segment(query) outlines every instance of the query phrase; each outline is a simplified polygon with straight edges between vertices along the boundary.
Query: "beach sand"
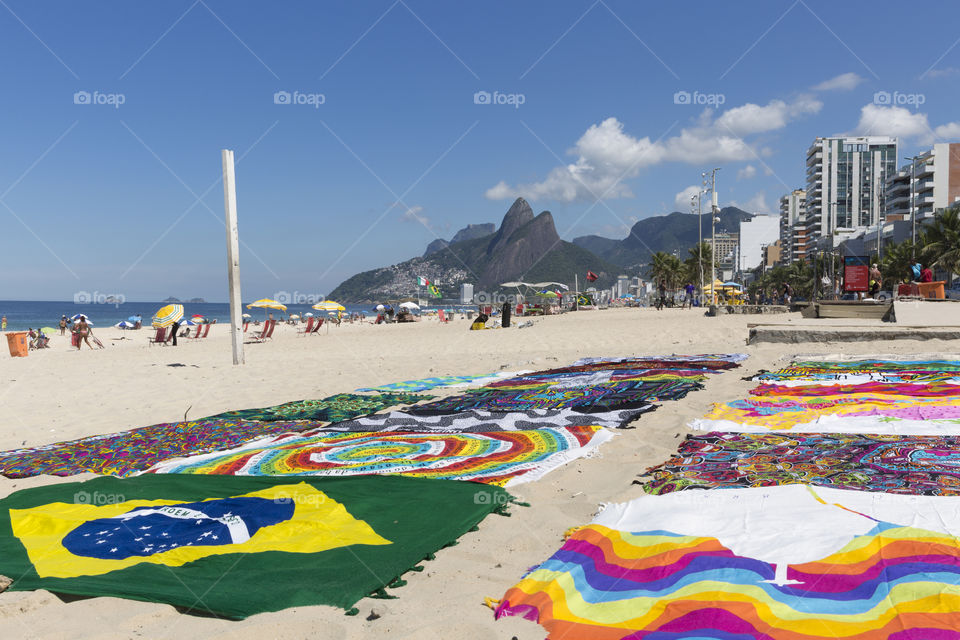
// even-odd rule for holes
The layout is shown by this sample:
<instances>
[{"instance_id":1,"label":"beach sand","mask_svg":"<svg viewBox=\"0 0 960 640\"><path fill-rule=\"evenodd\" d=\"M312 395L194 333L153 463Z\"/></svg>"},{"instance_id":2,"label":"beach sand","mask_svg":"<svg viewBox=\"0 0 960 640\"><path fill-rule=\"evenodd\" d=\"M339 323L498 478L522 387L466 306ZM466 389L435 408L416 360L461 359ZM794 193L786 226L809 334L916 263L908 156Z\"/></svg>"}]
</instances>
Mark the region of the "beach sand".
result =
<instances>
[{"instance_id":1,"label":"beach sand","mask_svg":"<svg viewBox=\"0 0 960 640\"><path fill-rule=\"evenodd\" d=\"M581 357L745 352L752 356L738 369L707 377L706 389L644 415L591 458L575 461L537 481L509 490L532 507L511 507L512 517L490 516L456 546L439 551L423 572L404 575L408 585L394 591L397 600L360 600L360 616L346 617L342 610L319 606L290 609L234 622L180 614L170 606L110 598L64 600L45 591L0 594L0 627L3 638L392 638L544 638L540 625L519 619L493 620L492 611L482 605L484 597L498 598L532 566L544 560L560 546L565 529L589 522L600 503L625 501L643 494L634 478L675 451L690 419L704 415L709 403L743 397L752 384L740 378L784 364L781 358L803 353L954 353L958 345L942 341L917 341L745 346L748 324L758 316L704 317L700 310L609 309L534 319L531 328L469 332L466 319L440 325L434 318L411 324L382 326L344 324L305 338L296 336L294 327L279 325L272 342L246 345L246 366L232 367L227 326L214 325L207 340L183 340L178 347L149 347L150 331L96 330L106 349L77 352L68 348L69 338L53 337L54 348L17 359L0 354L0 449L32 446L221 412L352 391L356 388L430 376L549 368L566 365ZM0 479L0 496L27 487L91 478L87 475L65 478ZM800 317L794 314L776 317L783 323ZM250 589L270 589L270 584L250 584ZM366 620L373 610L381 617Z\"/></svg>"}]
</instances>

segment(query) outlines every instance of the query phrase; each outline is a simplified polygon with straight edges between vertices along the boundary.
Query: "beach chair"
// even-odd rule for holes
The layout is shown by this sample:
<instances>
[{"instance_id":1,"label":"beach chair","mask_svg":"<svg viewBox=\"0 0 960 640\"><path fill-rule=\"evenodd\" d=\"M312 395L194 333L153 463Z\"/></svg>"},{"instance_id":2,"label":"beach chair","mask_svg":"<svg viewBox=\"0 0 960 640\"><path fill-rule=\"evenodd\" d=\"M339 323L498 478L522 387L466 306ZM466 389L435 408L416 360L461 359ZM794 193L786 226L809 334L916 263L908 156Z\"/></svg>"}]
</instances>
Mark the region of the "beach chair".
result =
<instances>
[{"instance_id":1,"label":"beach chair","mask_svg":"<svg viewBox=\"0 0 960 640\"><path fill-rule=\"evenodd\" d=\"M318 333L321 326L323 326L324 322L324 318L319 318L318 317L317 322L315 327L311 333L311 335L314 335Z\"/></svg>"},{"instance_id":2,"label":"beach chair","mask_svg":"<svg viewBox=\"0 0 960 640\"><path fill-rule=\"evenodd\" d=\"M315 317L309 317L307 323L305 327L302 331L298 331L298 336L305 336L309 334L313 331L314 327Z\"/></svg>"},{"instance_id":3,"label":"beach chair","mask_svg":"<svg viewBox=\"0 0 960 640\"><path fill-rule=\"evenodd\" d=\"M202 327L203 331L202 336L199 337L206 338L208 335L210 330L211 324L206 324ZM197 334L199 335L199 328Z\"/></svg>"},{"instance_id":4,"label":"beach chair","mask_svg":"<svg viewBox=\"0 0 960 640\"><path fill-rule=\"evenodd\" d=\"M271 339L274 328L276 324L275 320L271 321L269 320L264 323L263 329L260 334L256 336L254 336L253 341L259 343L265 342L267 339Z\"/></svg>"},{"instance_id":5,"label":"beach chair","mask_svg":"<svg viewBox=\"0 0 960 640\"><path fill-rule=\"evenodd\" d=\"M248 330L250 323L249 321L245 321L243 324L242 329L243 333L246 333Z\"/></svg>"},{"instance_id":6,"label":"beach chair","mask_svg":"<svg viewBox=\"0 0 960 640\"><path fill-rule=\"evenodd\" d=\"M440 309L442 310L438 310L438 317L440 322L443 323L447 322L447 321L444 310Z\"/></svg>"},{"instance_id":7,"label":"beach chair","mask_svg":"<svg viewBox=\"0 0 960 640\"><path fill-rule=\"evenodd\" d=\"M149 340L150 345L158 344L165 345L167 336L166 337L167 328L158 328L156 331L155 337Z\"/></svg>"}]
</instances>

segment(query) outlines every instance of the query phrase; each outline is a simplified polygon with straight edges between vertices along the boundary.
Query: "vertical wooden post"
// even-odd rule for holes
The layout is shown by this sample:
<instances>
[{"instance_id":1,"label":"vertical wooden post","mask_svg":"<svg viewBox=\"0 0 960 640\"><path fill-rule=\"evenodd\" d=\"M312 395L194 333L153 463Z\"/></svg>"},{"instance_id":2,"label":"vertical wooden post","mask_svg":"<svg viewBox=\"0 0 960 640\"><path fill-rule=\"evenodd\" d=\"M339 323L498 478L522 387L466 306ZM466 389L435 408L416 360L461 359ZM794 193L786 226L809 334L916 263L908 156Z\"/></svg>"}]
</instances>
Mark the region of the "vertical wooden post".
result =
<instances>
[{"instance_id":1,"label":"vertical wooden post","mask_svg":"<svg viewBox=\"0 0 960 640\"><path fill-rule=\"evenodd\" d=\"M226 224L228 267L228 280L230 299L230 323L233 361L234 365L244 364L242 320L242 302L239 269L239 244L236 199L234 154L232 150L223 149L222 154L222 163Z\"/></svg>"}]
</instances>

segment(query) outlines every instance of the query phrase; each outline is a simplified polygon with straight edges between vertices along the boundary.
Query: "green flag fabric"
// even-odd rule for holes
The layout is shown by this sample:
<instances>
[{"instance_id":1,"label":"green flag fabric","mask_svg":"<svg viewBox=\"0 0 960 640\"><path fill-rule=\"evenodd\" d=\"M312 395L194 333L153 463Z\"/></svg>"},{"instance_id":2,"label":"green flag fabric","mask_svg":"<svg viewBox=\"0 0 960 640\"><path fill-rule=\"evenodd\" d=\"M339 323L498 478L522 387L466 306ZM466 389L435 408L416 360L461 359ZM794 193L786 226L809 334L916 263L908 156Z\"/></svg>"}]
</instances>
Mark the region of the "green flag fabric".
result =
<instances>
[{"instance_id":1,"label":"green flag fabric","mask_svg":"<svg viewBox=\"0 0 960 640\"><path fill-rule=\"evenodd\" d=\"M513 498L499 487L468 482L388 476L280 479L266 477L146 475L121 479L108 477L21 490L0 501L0 573L14 579L11 590L45 589L57 593L91 596L112 596L173 605L187 612L235 619L296 606L324 604L350 609L358 600L396 582L401 575L481 522L489 513L500 510Z\"/></svg>"}]
</instances>

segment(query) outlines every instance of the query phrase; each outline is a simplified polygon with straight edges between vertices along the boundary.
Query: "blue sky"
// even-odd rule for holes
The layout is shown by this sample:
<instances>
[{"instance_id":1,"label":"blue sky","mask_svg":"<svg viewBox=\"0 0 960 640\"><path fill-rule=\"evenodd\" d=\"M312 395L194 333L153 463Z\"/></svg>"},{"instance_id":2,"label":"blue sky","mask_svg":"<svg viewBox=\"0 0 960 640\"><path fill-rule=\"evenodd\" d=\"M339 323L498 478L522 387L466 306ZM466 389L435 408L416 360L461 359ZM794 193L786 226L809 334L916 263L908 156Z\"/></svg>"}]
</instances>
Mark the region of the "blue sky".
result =
<instances>
[{"instance_id":1,"label":"blue sky","mask_svg":"<svg viewBox=\"0 0 960 640\"><path fill-rule=\"evenodd\" d=\"M803 184L805 151L815 136L850 132L900 136L903 156L937 141L960 141L960 50L956 31L960 10L956 2L932 0L920 12L882 3L818 1L666 2L311 2L260 3L213 0L153 3L4 0L0 5L0 61L4 117L0 119L0 211L4 243L0 299L71 299L77 291L123 294L129 301L201 296L215 302L227 299L220 148L236 150L244 298L251 299L286 290L321 296L353 273L417 256L434 237L448 237L467 223L498 222L517 194L525 195L537 212L550 209L564 238L591 233L623 238L633 220L679 209L705 169L717 166L720 203L772 212L780 195Z\"/></svg>"}]
</instances>

